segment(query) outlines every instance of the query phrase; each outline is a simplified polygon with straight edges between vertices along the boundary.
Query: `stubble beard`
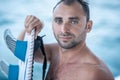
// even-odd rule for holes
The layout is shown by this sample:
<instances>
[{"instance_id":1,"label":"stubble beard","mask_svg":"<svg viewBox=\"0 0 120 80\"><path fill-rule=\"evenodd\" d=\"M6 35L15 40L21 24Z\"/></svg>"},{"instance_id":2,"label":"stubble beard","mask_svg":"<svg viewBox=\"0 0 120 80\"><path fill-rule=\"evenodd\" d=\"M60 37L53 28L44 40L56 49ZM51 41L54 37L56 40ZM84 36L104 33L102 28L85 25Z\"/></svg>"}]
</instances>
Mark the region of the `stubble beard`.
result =
<instances>
[{"instance_id":1,"label":"stubble beard","mask_svg":"<svg viewBox=\"0 0 120 80\"><path fill-rule=\"evenodd\" d=\"M82 44L83 40L82 42L82 38L78 37L77 39L76 36L74 34L68 33L66 34L60 34L56 35L54 34L55 37L60 47L64 49L70 49L75 47L80 44ZM73 38L69 41L62 41L60 40L60 36L71 36Z\"/></svg>"},{"instance_id":2,"label":"stubble beard","mask_svg":"<svg viewBox=\"0 0 120 80\"><path fill-rule=\"evenodd\" d=\"M76 46L78 43L73 40L74 41L68 42L61 42L58 40L57 40L59 45L63 48L66 49L70 49Z\"/></svg>"}]
</instances>

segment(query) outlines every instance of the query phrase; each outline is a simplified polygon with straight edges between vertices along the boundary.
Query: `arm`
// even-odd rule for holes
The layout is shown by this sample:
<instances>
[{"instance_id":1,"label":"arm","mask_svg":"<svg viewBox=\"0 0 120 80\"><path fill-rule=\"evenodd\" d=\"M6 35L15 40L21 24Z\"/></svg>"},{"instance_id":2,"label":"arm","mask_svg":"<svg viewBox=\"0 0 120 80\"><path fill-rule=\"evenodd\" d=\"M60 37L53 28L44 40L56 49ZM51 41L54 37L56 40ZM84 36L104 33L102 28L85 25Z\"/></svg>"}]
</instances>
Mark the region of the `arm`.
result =
<instances>
[{"instance_id":1,"label":"arm","mask_svg":"<svg viewBox=\"0 0 120 80\"><path fill-rule=\"evenodd\" d=\"M26 30L23 30L20 34L17 39L19 40L23 40L25 35Z\"/></svg>"},{"instance_id":2,"label":"arm","mask_svg":"<svg viewBox=\"0 0 120 80\"><path fill-rule=\"evenodd\" d=\"M40 31L42 30L43 26L42 22L37 18L34 16L30 15L26 17L25 22L25 28L24 29L20 34L17 39L19 40L23 40L26 32L30 34L33 28L34 30L35 28L35 40L37 36ZM51 57L52 53L55 53L57 49L55 48L57 48L57 44L46 44L44 45L45 49L46 55L48 61L50 62ZM43 61L43 57L44 57L41 52L40 48L39 48L35 51L34 56L34 60L38 62L42 62Z\"/></svg>"},{"instance_id":3,"label":"arm","mask_svg":"<svg viewBox=\"0 0 120 80\"><path fill-rule=\"evenodd\" d=\"M44 46L47 59L48 62L50 62L52 57L54 57L54 56L58 51L58 47L57 43L53 43L49 44L45 44ZM35 61L38 62L42 62L44 57L41 52L40 48L37 48L39 49L35 52L34 57Z\"/></svg>"}]
</instances>

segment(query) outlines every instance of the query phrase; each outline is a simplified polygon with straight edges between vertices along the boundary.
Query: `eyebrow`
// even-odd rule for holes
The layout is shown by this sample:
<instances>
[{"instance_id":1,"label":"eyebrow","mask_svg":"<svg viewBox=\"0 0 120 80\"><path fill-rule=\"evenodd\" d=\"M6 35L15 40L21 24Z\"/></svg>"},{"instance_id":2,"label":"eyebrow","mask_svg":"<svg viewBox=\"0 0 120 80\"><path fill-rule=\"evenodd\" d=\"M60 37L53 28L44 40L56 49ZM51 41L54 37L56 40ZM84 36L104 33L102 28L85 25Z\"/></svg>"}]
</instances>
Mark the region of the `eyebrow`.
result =
<instances>
[{"instance_id":1,"label":"eyebrow","mask_svg":"<svg viewBox=\"0 0 120 80\"><path fill-rule=\"evenodd\" d=\"M79 17L71 17L68 19L73 20L79 20Z\"/></svg>"},{"instance_id":2,"label":"eyebrow","mask_svg":"<svg viewBox=\"0 0 120 80\"><path fill-rule=\"evenodd\" d=\"M54 19L61 19L61 17L54 17Z\"/></svg>"},{"instance_id":3,"label":"eyebrow","mask_svg":"<svg viewBox=\"0 0 120 80\"><path fill-rule=\"evenodd\" d=\"M79 20L79 17L70 17L67 19L72 20ZM59 19L63 19L60 17L55 17L54 20Z\"/></svg>"},{"instance_id":4,"label":"eyebrow","mask_svg":"<svg viewBox=\"0 0 120 80\"><path fill-rule=\"evenodd\" d=\"M55 17L54 20L59 19L63 19L60 17Z\"/></svg>"}]
</instances>

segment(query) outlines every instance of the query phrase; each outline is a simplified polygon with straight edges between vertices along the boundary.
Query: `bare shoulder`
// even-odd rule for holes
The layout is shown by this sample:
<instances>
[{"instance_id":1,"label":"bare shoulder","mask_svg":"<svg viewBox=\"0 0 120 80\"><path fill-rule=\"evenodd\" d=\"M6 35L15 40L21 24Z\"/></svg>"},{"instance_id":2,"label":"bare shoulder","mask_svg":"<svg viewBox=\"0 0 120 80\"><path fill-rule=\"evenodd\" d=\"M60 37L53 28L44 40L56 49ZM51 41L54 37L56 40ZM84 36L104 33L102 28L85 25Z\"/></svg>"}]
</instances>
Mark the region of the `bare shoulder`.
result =
<instances>
[{"instance_id":1,"label":"bare shoulder","mask_svg":"<svg viewBox=\"0 0 120 80\"><path fill-rule=\"evenodd\" d=\"M56 48L54 47L58 47L58 44L56 43L51 43L49 44L44 44L47 46Z\"/></svg>"},{"instance_id":2,"label":"bare shoulder","mask_svg":"<svg viewBox=\"0 0 120 80\"><path fill-rule=\"evenodd\" d=\"M50 44L45 44L44 47L45 45L45 50L49 61L51 61L51 59L54 54L58 53L58 48L59 50L58 45L57 43L52 43Z\"/></svg>"},{"instance_id":3,"label":"bare shoulder","mask_svg":"<svg viewBox=\"0 0 120 80\"><path fill-rule=\"evenodd\" d=\"M113 76L112 76L111 72L109 72L106 68L106 67L99 65L92 64L86 63L81 66L80 67L80 78L83 78L79 80L89 80L87 79L92 80L114 80Z\"/></svg>"},{"instance_id":4,"label":"bare shoulder","mask_svg":"<svg viewBox=\"0 0 120 80\"><path fill-rule=\"evenodd\" d=\"M58 52L58 44L56 43L53 43L49 44L45 44L45 48L46 48L52 53L56 52L57 50Z\"/></svg>"}]
</instances>

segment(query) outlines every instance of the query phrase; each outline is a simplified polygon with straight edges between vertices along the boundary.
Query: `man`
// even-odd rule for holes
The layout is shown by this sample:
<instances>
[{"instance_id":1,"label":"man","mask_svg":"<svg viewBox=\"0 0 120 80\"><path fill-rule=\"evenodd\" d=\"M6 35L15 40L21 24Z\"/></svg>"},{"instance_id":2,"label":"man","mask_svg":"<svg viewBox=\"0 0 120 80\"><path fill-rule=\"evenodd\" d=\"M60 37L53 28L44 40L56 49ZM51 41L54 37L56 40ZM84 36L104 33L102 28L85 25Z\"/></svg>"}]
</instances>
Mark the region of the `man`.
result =
<instances>
[{"instance_id":1,"label":"man","mask_svg":"<svg viewBox=\"0 0 120 80\"><path fill-rule=\"evenodd\" d=\"M48 44L44 44L45 48L47 59L50 64L50 65L46 78L46 80L114 80L114 79L110 71L104 63L94 55L86 45L86 41L85 43L86 38L86 34L90 32L92 28L92 22L93 21L89 20L89 8L87 2L86 2L83 0L62 0L54 7L53 12L53 23L52 21L53 31L54 35L58 43ZM41 31L43 26L41 21L39 19L32 15L28 15L25 21L25 29L20 35L18 38L19 40L23 40L24 36L24 33L26 32L30 33L34 28L36 31L36 36ZM40 49L37 49L35 53L35 61L42 62L43 60L43 56Z\"/></svg>"}]
</instances>

